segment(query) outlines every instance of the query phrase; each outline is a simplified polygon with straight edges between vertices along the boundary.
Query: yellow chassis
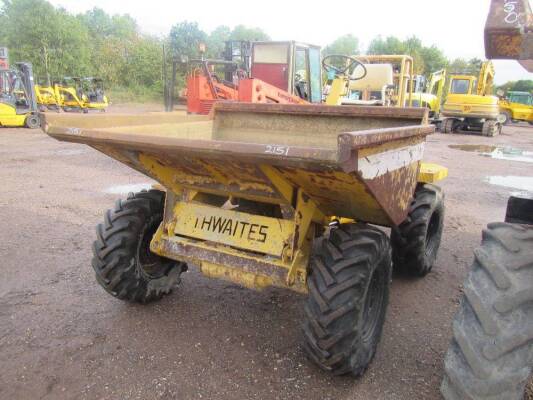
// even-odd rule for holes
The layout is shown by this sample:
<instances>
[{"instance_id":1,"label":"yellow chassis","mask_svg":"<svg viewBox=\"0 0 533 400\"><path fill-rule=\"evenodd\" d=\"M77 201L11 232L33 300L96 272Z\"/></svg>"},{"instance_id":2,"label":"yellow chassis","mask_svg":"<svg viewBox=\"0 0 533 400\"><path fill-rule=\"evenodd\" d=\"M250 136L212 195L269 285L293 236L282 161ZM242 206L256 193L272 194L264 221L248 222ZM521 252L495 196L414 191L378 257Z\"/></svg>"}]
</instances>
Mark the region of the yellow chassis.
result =
<instances>
[{"instance_id":1,"label":"yellow chassis","mask_svg":"<svg viewBox=\"0 0 533 400\"><path fill-rule=\"evenodd\" d=\"M335 216L327 216L320 212L314 202L299 189L295 188L273 168L262 164L261 169L289 205L296 199L292 219L281 219L249 214L213 206L209 204L212 199L208 194L177 187L172 187L167 194L164 220L151 242L151 251L165 257L198 265L202 273L207 277L228 280L246 287L258 290L271 286L288 288L301 293L307 293L306 279L312 242L318 230L326 229ZM418 182L433 183L443 179L447 176L447 168L435 164L421 163ZM152 172L154 176L163 178L171 172L149 157L140 156L143 166ZM266 259L262 254L272 255L271 259ZM342 217L341 222L348 221ZM254 253L262 253L256 257Z\"/></svg>"}]
</instances>

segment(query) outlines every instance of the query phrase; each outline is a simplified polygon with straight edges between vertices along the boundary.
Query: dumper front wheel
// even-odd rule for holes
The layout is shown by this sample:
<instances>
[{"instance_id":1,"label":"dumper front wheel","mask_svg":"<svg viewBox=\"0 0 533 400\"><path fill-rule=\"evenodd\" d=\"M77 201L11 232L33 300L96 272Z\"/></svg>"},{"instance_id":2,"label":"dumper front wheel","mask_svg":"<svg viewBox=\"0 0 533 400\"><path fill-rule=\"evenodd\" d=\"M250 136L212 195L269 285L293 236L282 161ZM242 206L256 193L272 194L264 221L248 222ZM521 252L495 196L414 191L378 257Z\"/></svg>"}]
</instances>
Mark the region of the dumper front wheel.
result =
<instances>
[{"instance_id":1,"label":"dumper front wheel","mask_svg":"<svg viewBox=\"0 0 533 400\"><path fill-rule=\"evenodd\" d=\"M169 293L180 281L180 274L186 269L186 265L157 255L150 251L150 241L162 221L165 196L164 192L154 190L131 193L125 201L118 200L114 209L106 211L104 223L97 226L97 239L93 245L93 255L92 264L98 282L108 293L122 300L133 302L145 303L159 299L164 295Z\"/></svg>"},{"instance_id":2,"label":"dumper front wheel","mask_svg":"<svg viewBox=\"0 0 533 400\"><path fill-rule=\"evenodd\" d=\"M410 206L407 218L398 227L393 229L391 235L393 263L395 269L407 275L423 276L430 272L436 260L443 230L444 212L444 195L439 187L429 184L421 184L417 188Z\"/></svg>"},{"instance_id":3,"label":"dumper front wheel","mask_svg":"<svg viewBox=\"0 0 533 400\"><path fill-rule=\"evenodd\" d=\"M306 354L320 367L337 375L350 374L358 377L365 371L373 357L380 339L388 301L391 272L391 260L389 238L381 231L365 224L348 224L332 229L329 239L324 237L317 240L311 262L311 269L308 281L309 296L305 308L305 320L303 326Z\"/></svg>"}]
</instances>

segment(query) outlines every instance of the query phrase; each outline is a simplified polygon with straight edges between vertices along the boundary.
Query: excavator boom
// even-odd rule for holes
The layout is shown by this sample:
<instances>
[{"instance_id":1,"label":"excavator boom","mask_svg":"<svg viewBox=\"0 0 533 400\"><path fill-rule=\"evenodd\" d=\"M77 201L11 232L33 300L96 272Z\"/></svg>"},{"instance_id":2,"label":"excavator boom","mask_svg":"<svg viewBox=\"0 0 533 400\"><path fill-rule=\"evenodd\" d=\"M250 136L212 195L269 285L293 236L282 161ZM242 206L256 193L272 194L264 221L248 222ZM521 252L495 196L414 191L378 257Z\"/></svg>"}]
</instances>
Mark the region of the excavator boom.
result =
<instances>
[{"instance_id":1,"label":"excavator boom","mask_svg":"<svg viewBox=\"0 0 533 400\"><path fill-rule=\"evenodd\" d=\"M494 81L495 71L493 63L490 61L486 61L482 63L479 74L477 88L477 94L483 96L492 94L492 90Z\"/></svg>"}]
</instances>

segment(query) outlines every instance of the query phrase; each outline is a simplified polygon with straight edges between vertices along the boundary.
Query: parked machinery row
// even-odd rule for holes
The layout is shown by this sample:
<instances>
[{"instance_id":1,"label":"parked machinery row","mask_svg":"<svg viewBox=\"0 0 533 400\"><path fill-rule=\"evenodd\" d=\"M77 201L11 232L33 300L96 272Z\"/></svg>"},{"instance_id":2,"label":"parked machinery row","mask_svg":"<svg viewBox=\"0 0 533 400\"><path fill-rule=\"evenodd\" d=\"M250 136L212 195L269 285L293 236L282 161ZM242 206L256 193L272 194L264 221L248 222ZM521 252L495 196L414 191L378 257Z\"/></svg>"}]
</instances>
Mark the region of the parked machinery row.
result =
<instances>
[{"instance_id":1,"label":"parked machinery row","mask_svg":"<svg viewBox=\"0 0 533 400\"><path fill-rule=\"evenodd\" d=\"M91 110L105 111L108 106L108 99L105 93L103 79L92 77L65 77L62 81L47 85L35 85L35 92L38 106L41 111L52 110L87 112Z\"/></svg>"},{"instance_id":2,"label":"parked machinery row","mask_svg":"<svg viewBox=\"0 0 533 400\"><path fill-rule=\"evenodd\" d=\"M533 109L532 98L529 93L510 92L507 99L500 92L498 97L493 95L494 66L489 60L481 64L478 77L471 74L453 73L448 75L445 69L433 72L428 79L421 75L416 75L412 57L405 55L329 55L320 60L320 47L294 42L241 42L229 41L223 59L187 59L174 62L173 83L180 62L187 64L187 111L194 114L208 114L215 101L239 101L258 103L300 104L325 102L330 105L364 105L409 107L427 107L431 121L439 126L444 134L465 130L476 132L486 136L494 136L500 133L502 125L514 121L527 121L533 124ZM167 110L172 109L171 99L167 98Z\"/></svg>"}]
</instances>

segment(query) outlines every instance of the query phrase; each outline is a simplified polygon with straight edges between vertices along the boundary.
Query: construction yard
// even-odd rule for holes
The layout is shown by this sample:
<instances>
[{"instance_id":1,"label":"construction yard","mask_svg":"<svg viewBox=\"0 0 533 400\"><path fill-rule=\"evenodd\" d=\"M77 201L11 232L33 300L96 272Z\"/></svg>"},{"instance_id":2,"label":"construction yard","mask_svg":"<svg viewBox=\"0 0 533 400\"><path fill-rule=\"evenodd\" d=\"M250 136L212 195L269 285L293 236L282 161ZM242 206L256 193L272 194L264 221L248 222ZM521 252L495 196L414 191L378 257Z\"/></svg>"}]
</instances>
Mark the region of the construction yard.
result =
<instances>
[{"instance_id":1,"label":"construction yard","mask_svg":"<svg viewBox=\"0 0 533 400\"><path fill-rule=\"evenodd\" d=\"M0 216L3 228L0 237L0 399L288 399L438 399L443 370L443 358L451 335L450 323L457 306L463 280L484 226L490 221L503 221L508 194L532 190L533 129L526 125L504 126L503 134L493 138L458 134L435 134L428 137L424 159L449 167L449 177L441 183L447 197L444 235L436 266L427 277L416 280L394 275L383 336L375 358L363 378L332 377L306 359L299 340L304 297L278 288L255 292L226 282L204 278L193 268L183 275L182 286L161 301L144 306L124 303L110 297L96 284L90 263L94 229L105 209L112 207L116 199L151 185L146 177L84 145L57 142L39 130L0 129ZM116 107L108 112L145 112L148 107Z\"/></svg>"}]
</instances>

